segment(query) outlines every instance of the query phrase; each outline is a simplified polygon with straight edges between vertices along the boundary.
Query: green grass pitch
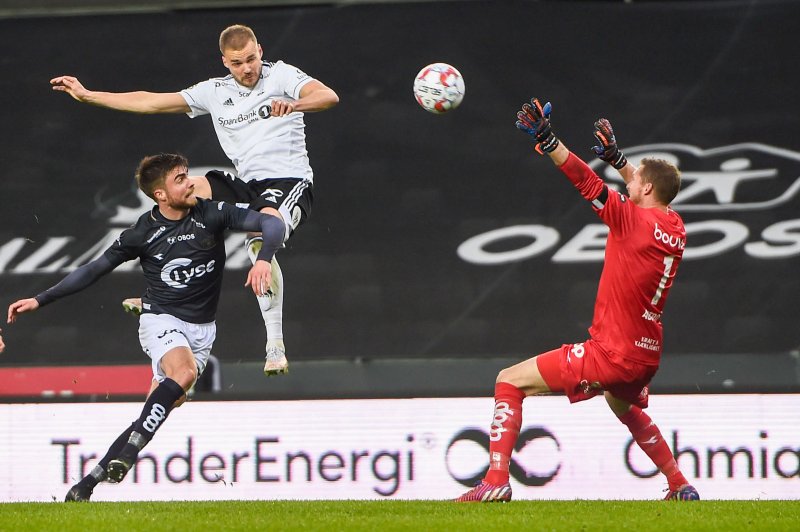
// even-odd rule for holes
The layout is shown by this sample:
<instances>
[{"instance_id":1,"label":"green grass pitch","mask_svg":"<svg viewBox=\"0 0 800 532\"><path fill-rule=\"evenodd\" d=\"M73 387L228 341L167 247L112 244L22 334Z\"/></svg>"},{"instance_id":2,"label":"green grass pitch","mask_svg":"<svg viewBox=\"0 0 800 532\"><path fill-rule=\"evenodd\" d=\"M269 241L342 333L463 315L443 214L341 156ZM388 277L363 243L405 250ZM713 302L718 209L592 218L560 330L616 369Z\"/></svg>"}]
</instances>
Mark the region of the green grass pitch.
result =
<instances>
[{"instance_id":1,"label":"green grass pitch","mask_svg":"<svg viewBox=\"0 0 800 532\"><path fill-rule=\"evenodd\" d=\"M800 530L800 501L704 501L683 503L671 501L580 501L516 501L505 504L456 503L443 501L268 501L77 503L16 503L0 504L0 530L5 531L149 531L296 530L300 531L327 530L489 531L498 530L612 531L629 530L640 532L658 530L673 532L710 530L727 531L793 531Z\"/></svg>"}]
</instances>

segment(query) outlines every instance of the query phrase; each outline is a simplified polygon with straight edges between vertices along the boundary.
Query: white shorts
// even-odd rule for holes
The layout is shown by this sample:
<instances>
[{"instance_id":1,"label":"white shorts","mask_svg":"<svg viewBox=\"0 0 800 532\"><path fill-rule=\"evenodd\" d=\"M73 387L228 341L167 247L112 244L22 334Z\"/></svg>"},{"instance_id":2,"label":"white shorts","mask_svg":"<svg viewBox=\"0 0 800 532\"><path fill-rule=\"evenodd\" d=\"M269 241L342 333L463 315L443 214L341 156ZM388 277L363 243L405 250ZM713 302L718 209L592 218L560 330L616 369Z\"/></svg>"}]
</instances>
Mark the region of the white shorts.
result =
<instances>
[{"instance_id":1,"label":"white shorts","mask_svg":"<svg viewBox=\"0 0 800 532\"><path fill-rule=\"evenodd\" d=\"M154 378L161 383L166 377L160 365L160 361L167 352L176 347L188 347L194 356L199 376L205 369L216 334L216 323L196 324L186 322L168 314L155 314L145 313L140 316L139 335L141 345L144 352L152 359L152 367Z\"/></svg>"}]
</instances>

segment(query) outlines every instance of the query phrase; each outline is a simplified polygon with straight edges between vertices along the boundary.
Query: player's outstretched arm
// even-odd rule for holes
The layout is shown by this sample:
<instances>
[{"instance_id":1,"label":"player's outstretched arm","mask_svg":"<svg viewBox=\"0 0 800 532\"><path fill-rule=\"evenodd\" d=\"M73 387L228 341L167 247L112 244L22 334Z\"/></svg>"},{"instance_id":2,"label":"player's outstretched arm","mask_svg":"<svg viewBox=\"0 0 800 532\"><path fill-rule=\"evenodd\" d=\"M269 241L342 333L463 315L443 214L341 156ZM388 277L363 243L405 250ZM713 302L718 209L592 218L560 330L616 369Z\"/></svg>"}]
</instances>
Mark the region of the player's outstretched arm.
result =
<instances>
[{"instance_id":1,"label":"player's outstretched arm","mask_svg":"<svg viewBox=\"0 0 800 532\"><path fill-rule=\"evenodd\" d=\"M594 123L595 130L594 135L600 144L592 147L592 150L598 158L606 162L618 170L626 184L631 180L636 169L633 165L629 164L624 154L619 150L611 123L606 118L601 118Z\"/></svg>"},{"instance_id":2,"label":"player's outstretched arm","mask_svg":"<svg viewBox=\"0 0 800 532\"><path fill-rule=\"evenodd\" d=\"M38 301L34 298L25 298L17 301L9 305L7 319L7 323L11 324L16 322L18 315L23 313L35 311L40 306Z\"/></svg>"},{"instance_id":3,"label":"player's outstretched arm","mask_svg":"<svg viewBox=\"0 0 800 532\"><path fill-rule=\"evenodd\" d=\"M556 166L564 165L569 156L569 150L553 133L550 121L550 117L552 110L552 105L548 101L543 107L537 98L532 98L530 103L525 103L517 114L516 127L531 136L536 144L535 148L538 153L543 154L547 153Z\"/></svg>"},{"instance_id":4,"label":"player's outstretched arm","mask_svg":"<svg viewBox=\"0 0 800 532\"><path fill-rule=\"evenodd\" d=\"M104 254L100 257L72 271L57 284L32 298L20 300L9 306L8 313L8 322L13 324L18 314L35 310L54 301L82 290L95 282L100 278L114 269L118 265L111 262Z\"/></svg>"},{"instance_id":5,"label":"player's outstretched arm","mask_svg":"<svg viewBox=\"0 0 800 532\"><path fill-rule=\"evenodd\" d=\"M563 172L586 200L593 201L599 197L605 188L604 183L590 167L555 137L550 122L552 107L549 102L542 106L538 99L533 98L530 104L525 103L517 114L516 126L535 140L537 151L542 154L546 153L557 167Z\"/></svg>"},{"instance_id":6,"label":"player's outstretched arm","mask_svg":"<svg viewBox=\"0 0 800 532\"><path fill-rule=\"evenodd\" d=\"M142 91L119 93L93 91L86 89L76 77L65 75L52 78L50 82L54 91L65 92L77 101L111 109L136 113L148 114L165 113L186 113L191 110L179 93L157 93Z\"/></svg>"},{"instance_id":7,"label":"player's outstretched arm","mask_svg":"<svg viewBox=\"0 0 800 532\"><path fill-rule=\"evenodd\" d=\"M298 99L292 102L281 100L275 100L272 105L272 110L271 114L274 116L283 116L295 111L303 113L324 111L338 104L339 98L335 92L324 84L317 80L312 80L302 87Z\"/></svg>"}]
</instances>

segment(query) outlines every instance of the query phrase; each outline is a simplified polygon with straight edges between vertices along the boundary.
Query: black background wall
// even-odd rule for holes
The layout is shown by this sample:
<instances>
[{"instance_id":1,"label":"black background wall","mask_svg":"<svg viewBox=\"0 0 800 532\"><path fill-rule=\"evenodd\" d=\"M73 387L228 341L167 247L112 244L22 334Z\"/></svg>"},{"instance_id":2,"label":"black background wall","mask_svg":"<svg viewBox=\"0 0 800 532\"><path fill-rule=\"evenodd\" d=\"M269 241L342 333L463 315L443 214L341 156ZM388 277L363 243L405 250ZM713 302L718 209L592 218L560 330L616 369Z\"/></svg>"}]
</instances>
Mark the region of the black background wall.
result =
<instances>
[{"instance_id":1,"label":"black background wall","mask_svg":"<svg viewBox=\"0 0 800 532\"><path fill-rule=\"evenodd\" d=\"M49 78L73 73L91 89L175 91L224 72L215 46L220 29L232 23L246 23L256 30L267 58L295 64L337 90L342 102L334 110L306 116L308 144L315 175L317 201L311 219L279 254L286 277L285 336L291 358L522 356L586 338L601 261L559 261L556 254L596 218L561 174L513 127L515 110L533 94L553 101L556 133L578 153L589 158L593 121L601 115L613 120L621 146L631 155L656 152L680 158L686 185L698 193L675 203L691 230L687 255L664 315L666 353L776 353L796 347L800 215L793 185L800 176L794 26L800 15L796 2L566 3L501 2L297 7L0 20L3 120L0 137L4 176L0 184L0 292L4 305L52 286L111 232L123 229L120 206L143 212L131 175L141 156L160 151L182 151L195 166L229 167L207 118L129 115L83 105L50 90ZM91 288L3 328L8 345L2 364L96 363L142 361L134 320L120 311L119 300L139 294L144 284L138 271L115 272ZM243 285L246 274L240 250L234 246L219 313L216 355L229 362L263 357L263 327L256 303ZM456 251L465 240L494 229L533 224L552 228L560 235L554 247L527 259L493 265L464 261ZM459 67L466 80L467 95L460 109L442 117L420 110L411 96L412 79L422 65L441 60ZM524 239L508 239L486 249L498 253L530 244ZM754 170L755 179L733 179L734 172Z\"/></svg>"}]
</instances>

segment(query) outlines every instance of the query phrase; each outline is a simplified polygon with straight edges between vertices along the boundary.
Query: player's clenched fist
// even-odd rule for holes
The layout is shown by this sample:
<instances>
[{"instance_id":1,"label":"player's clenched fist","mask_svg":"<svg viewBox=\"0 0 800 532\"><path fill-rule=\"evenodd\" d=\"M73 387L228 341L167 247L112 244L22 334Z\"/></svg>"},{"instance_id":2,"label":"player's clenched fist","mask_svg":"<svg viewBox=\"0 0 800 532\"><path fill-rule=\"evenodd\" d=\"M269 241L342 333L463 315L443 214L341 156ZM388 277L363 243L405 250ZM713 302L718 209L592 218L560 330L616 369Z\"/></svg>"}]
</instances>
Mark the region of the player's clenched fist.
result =
<instances>
[{"instance_id":1,"label":"player's clenched fist","mask_svg":"<svg viewBox=\"0 0 800 532\"><path fill-rule=\"evenodd\" d=\"M271 116L281 117L289 114L294 112L294 104L291 102L283 100L274 100L271 104Z\"/></svg>"}]
</instances>

